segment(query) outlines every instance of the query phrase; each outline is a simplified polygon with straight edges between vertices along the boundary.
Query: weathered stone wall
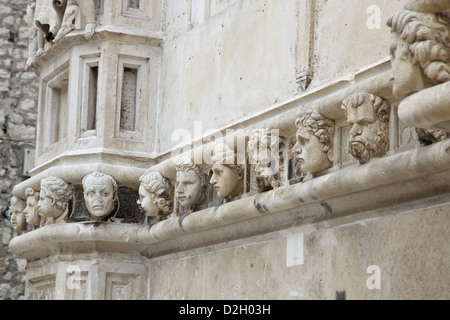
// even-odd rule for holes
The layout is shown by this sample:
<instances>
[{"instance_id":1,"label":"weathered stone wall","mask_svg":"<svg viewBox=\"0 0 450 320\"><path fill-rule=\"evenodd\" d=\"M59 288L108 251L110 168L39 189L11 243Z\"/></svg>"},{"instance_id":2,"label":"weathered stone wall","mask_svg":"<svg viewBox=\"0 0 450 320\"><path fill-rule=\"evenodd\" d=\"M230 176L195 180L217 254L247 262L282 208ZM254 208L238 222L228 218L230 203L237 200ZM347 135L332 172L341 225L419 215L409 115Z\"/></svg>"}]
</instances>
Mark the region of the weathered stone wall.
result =
<instances>
[{"instance_id":1,"label":"weathered stone wall","mask_svg":"<svg viewBox=\"0 0 450 320\"><path fill-rule=\"evenodd\" d=\"M37 112L38 81L34 72L26 72L26 61L28 54L28 28L26 18L27 0L0 0L0 154L0 286L0 300L12 299L13 300L20 299L24 293L24 262L16 260L10 252L8 247L10 239L14 236L14 231L10 226L8 211L12 187L27 178L23 172L24 157L26 148L34 146L35 139Z\"/></svg>"},{"instance_id":2,"label":"weathered stone wall","mask_svg":"<svg viewBox=\"0 0 450 320\"><path fill-rule=\"evenodd\" d=\"M277 233L230 243L181 256L156 259L151 265L151 299L166 299L273 300L283 299L320 300L346 299L351 300L448 299L450 290L447 273L444 266L448 265L449 250L445 236L449 227L449 205L444 205L434 208L409 208L378 210L318 223L298 229L298 234ZM297 263L290 263L289 257L294 250L297 255Z\"/></svg>"},{"instance_id":3,"label":"weathered stone wall","mask_svg":"<svg viewBox=\"0 0 450 320\"><path fill-rule=\"evenodd\" d=\"M164 25L165 38L163 46L161 89L161 108L158 125L159 144L162 154L170 149L179 141L171 141L172 133L179 129L187 130L195 137L194 123L201 121L205 132L225 127L244 125L247 119L252 119L258 114L273 108L291 98L302 94L307 86L309 92L343 79L350 82L357 71L389 59L389 29L386 23L389 16L403 7L403 1L317 1L303 0L261 1L213 0L192 1L188 0L168 0Z\"/></svg>"}]
</instances>

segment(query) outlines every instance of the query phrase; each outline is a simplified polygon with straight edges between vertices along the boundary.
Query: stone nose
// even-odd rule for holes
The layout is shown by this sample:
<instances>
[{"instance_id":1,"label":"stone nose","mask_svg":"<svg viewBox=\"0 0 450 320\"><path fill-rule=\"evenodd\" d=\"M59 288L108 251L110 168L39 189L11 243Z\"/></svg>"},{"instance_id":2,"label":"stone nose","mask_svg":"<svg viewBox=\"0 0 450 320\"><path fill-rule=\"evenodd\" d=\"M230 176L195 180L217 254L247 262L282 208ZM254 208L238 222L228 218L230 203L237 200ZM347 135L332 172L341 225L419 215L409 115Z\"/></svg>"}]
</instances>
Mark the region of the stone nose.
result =
<instances>
[{"instance_id":1,"label":"stone nose","mask_svg":"<svg viewBox=\"0 0 450 320\"><path fill-rule=\"evenodd\" d=\"M97 194L94 194L92 200L93 198L92 202L94 203L98 203L103 204L104 202L103 198L102 197L99 193L95 193Z\"/></svg>"},{"instance_id":2,"label":"stone nose","mask_svg":"<svg viewBox=\"0 0 450 320\"><path fill-rule=\"evenodd\" d=\"M362 131L362 126L360 124L356 123L355 123L352 128L350 132L351 135L353 136L357 136L362 134L363 130Z\"/></svg>"},{"instance_id":3,"label":"stone nose","mask_svg":"<svg viewBox=\"0 0 450 320\"><path fill-rule=\"evenodd\" d=\"M300 144L298 143L296 143L292 149L292 153L301 154L302 152L302 148Z\"/></svg>"}]
</instances>

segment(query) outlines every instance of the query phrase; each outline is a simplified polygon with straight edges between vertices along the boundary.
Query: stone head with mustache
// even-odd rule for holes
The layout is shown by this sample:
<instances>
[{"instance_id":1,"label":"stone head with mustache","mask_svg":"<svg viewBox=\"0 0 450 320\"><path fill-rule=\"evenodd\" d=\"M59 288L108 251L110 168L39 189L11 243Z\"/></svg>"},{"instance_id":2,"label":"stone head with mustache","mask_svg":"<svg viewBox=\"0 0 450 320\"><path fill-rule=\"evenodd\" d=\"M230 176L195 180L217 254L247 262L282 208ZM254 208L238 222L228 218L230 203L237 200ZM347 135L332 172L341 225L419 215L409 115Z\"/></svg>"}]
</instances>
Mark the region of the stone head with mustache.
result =
<instances>
[{"instance_id":1,"label":"stone head with mustache","mask_svg":"<svg viewBox=\"0 0 450 320\"><path fill-rule=\"evenodd\" d=\"M341 107L345 112L348 121L352 126L350 133L349 146L349 151L355 159L357 159L362 165L374 158L384 157L389 149L389 131L390 105L383 99L374 95L366 93L359 93L351 96L344 101Z\"/></svg>"}]
</instances>

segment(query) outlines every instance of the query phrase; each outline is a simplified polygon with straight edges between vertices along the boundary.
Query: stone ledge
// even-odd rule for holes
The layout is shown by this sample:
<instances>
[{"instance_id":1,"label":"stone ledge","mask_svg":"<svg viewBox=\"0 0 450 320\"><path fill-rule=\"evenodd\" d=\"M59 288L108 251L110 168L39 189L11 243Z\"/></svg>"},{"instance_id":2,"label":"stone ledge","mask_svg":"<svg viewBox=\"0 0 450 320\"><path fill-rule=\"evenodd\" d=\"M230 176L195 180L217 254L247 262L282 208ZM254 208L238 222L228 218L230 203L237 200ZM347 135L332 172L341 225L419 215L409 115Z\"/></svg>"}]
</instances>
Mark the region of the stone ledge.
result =
<instances>
[{"instance_id":1,"label":"stone ledge","mask_svg":"<svg viewBox=\"0 0 450 320\"><path fill-rule=\"evenodd\" d=\"M29 260L46 257L63 252L71 252L75 250L91 250L136 251L148 257L156 257L185 250L194 249L289 228L303 220L312 219L324 219L411 202L450 192L450 141L447 140L437 144L401 153L387 158L377 159L358 167L351 167L302 183L282 188L191 214L184 219L181 226L178 219L170 219L156 224L151 227L145 226L99 223L87 223L65 224L47 226L14 239L10 243L10 248L17 258L25 258Z\"/></svg>"},{"instance_id":2,"label":"stone ledge","mask_svg":"<svg viewBox=\"0 0 450 320\"><path fill-rule=\"evenodd\" d=\"M416 127L428 129L444 130L442 131L450 132L450 102L449 98L450 86L450 81L442 84L420 91L404 99L400 104L398 110L399 116L403 123L412 127Z\"/></svg>"}]
</instances>

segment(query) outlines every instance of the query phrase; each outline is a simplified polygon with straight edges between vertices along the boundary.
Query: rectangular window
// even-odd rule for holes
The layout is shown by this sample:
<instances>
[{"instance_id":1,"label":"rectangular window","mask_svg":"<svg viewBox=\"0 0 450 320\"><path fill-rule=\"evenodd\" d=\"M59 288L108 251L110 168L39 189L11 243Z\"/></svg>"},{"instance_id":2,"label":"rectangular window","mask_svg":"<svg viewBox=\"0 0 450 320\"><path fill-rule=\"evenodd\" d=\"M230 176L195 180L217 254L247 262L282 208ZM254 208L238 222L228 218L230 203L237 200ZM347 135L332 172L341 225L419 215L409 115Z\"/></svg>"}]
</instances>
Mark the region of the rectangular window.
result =
<instances>
[{"instance_id":1,"label":"rectangular window","mask_svg":"<svg viewBox=\"0 0 450 320\"><path fill-rule=\"evenodd\" d=\"M148 77L150 73L149 68L150 59L126 55L119 55L117 83L117 95L115 115L115 138L138 141L144 139L147 126L146 122L148 118L147 112L149 100L148 95L150 90Z\"/></svg>"},{"instance_id":2,"label":"rectangular window","mask_svg":"<svg viewBox=\"0 0 450 320\"><path fill-rule=\"evenodd\" d=\"M94 66L89 68L88 79L89 87L88 91L87 100L86 125L86 131L96 130L96 124L97 102L97 98L98 76L98 66Z\"/></svg>"},{"instance_id":3,"label":"rectangular window","mask_svg":"<svg viewBox=\"0 0 450 320\"><path fill-rule=\"evenodd\" d=\"M82 76L80 78L81 95L79 105L79 109L81 113L77 131L79 137L91 137L96 135L97 126L96 125L97 120L98 98L98 87L100 72L99 64L100 62L100 54L93 54L93 55L81 57L80 68Z\"/></svg>"},{"instance_id":4,"label":"rectangular window","mask_svg":"<svg viewBox=\"0 0 450 320\"><path fill-rule=\"evenodd\" d=\"M121 14L125 16L136 18L145 19L149 19L152 17L153 13L153 6L156 4L152 1L129 0L122 0L122 10Z\"/></svg>"},{"instance_id":5,"label":"rectangular window","mask_svg":"<svg viewBox=\"0 0 450 320\"><path fill-rule=\"evenodd\" d=\"M140 9L140 0L127 0L129 1L128 4L128 8L135 9Z\"/></svg>"},{"instance_id":6,"label":"rectangular window","mask_svg":"<svg viewBox=\"0 0 450 320\"><path fill-rule=\"evenodd\" d=\"M102 13L103 11L103 1L105 0L94 0L94 4L96 12L98 13Z\"/></svg>"},{"instance_id":7,"label":"rectangular window","mask_svg":"<svg viewBox=\"0 0 450 320\"><path fill-rule=\"evenodd\" d=\"M120 124L120 131L136 131L136 124L137 94L138 68L124 67L123 71L122 86L121 101Z\"/></svg>"},{"instance_id":8,"label":"rectangular window","mask_svg":"<svg viewBox=\"0 0 450 320\"><path fill-rule=\"evenodd\" d=\"M45 149L66 138L67 132L67 113L69 105L68 102L68 72L65 72L48 82L46 100L47 102L45 114L45 118L43 123L44 137L44 149Z\"/></svg>"}]
</instances>

